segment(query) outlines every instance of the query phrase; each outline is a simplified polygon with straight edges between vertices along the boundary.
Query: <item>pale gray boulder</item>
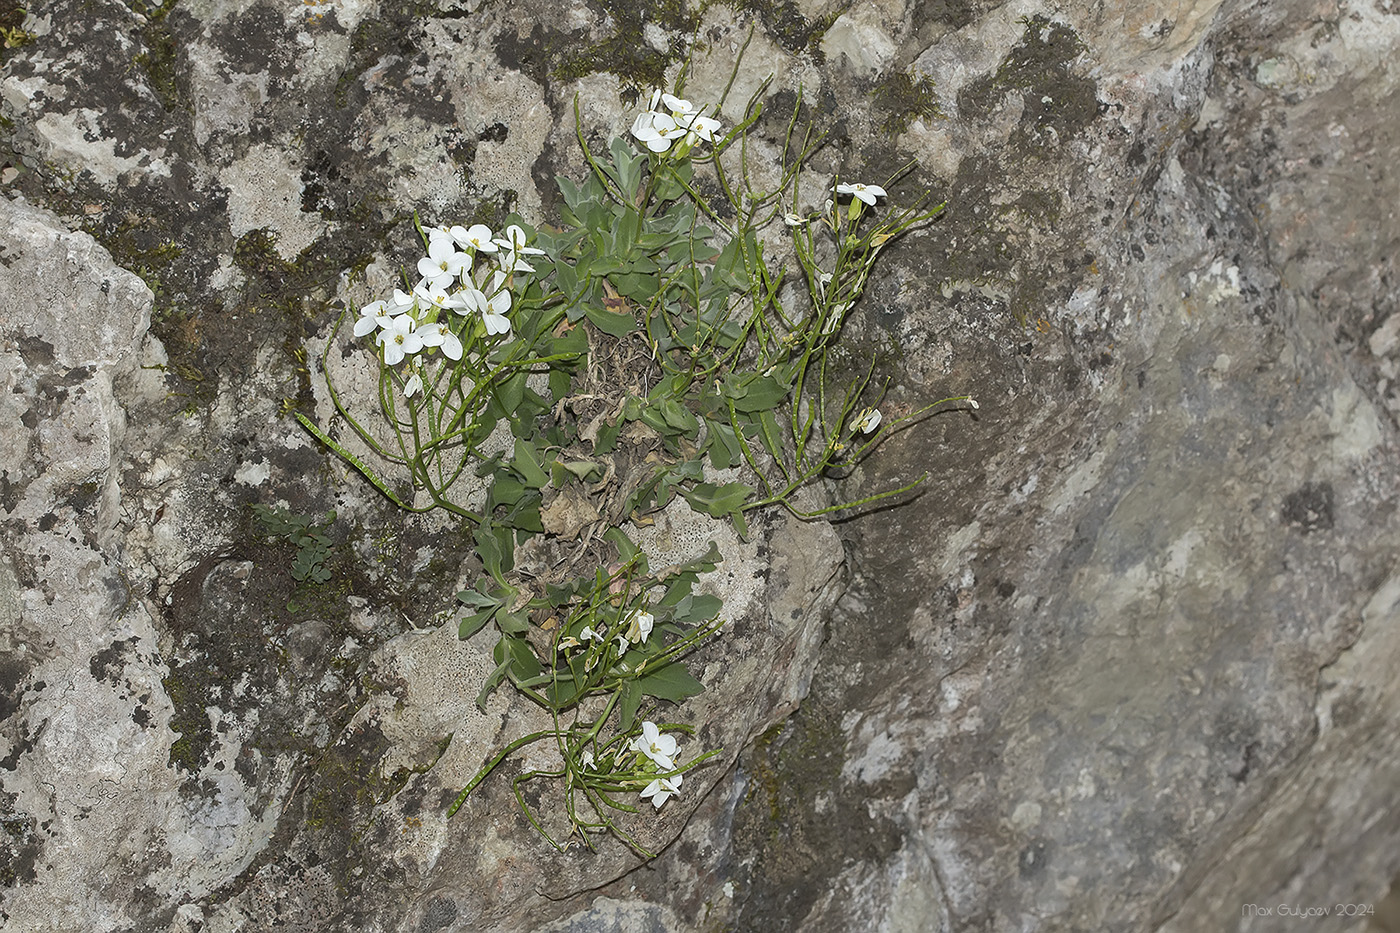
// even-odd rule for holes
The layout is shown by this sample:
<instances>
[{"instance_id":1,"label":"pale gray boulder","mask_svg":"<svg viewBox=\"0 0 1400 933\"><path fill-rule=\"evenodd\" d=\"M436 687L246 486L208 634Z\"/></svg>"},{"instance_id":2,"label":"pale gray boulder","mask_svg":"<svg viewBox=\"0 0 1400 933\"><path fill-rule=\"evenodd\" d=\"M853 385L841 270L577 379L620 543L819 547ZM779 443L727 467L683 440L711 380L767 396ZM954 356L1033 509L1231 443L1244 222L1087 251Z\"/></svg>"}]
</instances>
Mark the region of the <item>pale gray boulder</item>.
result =
<instances>
[{"instance_id":1,"label":"pale gray boulder","mask_svg":"<svg viewBox=\"0 0 1400 933\"><path fill-rule=\"evenodd\" d=\"M1396 719L1398 334L1395 47L1400 20L1385 2L1032 3L802 2L758 10L543 3L297 4L203 0L159 9L57 2L24 22L36 39L6 53L0 86L5 152L28 202L0 202L3 368L0 522L0 924L24 930L473 930L1274 930L1288 923L1277 909L1375 904L1400 869ZM745 609L701 660L710 692L688 706L705 741L726 751L649 825L662 856L642 869L620 846L553 854L514 811L507 771L449 822L444 809L492 748L526 728L531 711L499 694L482 714L473 703L490 645L453 639L450 598L476 571L448 522L398 514L279 413L284 402L328 416L316 361L337 310L381 295L415 251L409 213L446 220L554 210L553 175L579 175L573 100L591 142L630 125L629 104L693 54L688 97L715 97L748 42L726 118L772 72L757 152L769 157L799 83L814 119L835 135L820 168L872 183L917 157L895 197L948 200L946 216L890 251L847 333L893 379L887 412L970 391L981 410L939 415L895 436L830 496L856 496L931 474L919 498L826 528L774 517L713 581ZM257 532L253 502L316 517L334 508L333 584L303 588L288 575L292 548ZM1360 929L1337 909L1308 929Z\"/></svg>"}]
</instances>

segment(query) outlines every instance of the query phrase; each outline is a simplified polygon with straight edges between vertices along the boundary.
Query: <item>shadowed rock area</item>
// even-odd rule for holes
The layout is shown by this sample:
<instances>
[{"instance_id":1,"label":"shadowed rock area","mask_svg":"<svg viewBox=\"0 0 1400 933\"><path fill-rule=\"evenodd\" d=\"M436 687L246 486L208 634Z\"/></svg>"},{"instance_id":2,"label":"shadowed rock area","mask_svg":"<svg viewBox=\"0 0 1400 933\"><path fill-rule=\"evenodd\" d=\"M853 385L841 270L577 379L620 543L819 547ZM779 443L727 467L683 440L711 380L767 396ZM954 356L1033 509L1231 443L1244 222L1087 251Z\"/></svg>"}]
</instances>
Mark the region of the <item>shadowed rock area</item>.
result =
<instances>
[{"instance_id":1,"label":"shadowed rock area","mask_svg":"<svg viewBox=\"0 0 1400 933\"><path fill-rule=\"evenodd\" d=\"M1400 868L1400 224L1399 2L1310 0L633 2L136 0L0 1L0 433L0 928L37 933L234 933L238 931L1016 931L1381 930L1374 916ZM727 559L708 584L726 597L733 623L699 657L707 692L679 709L719 758L686 778L684 794L630 826L661 855L646 864L621 844L554 852L516 809L508 777L488 781L453 820L445 810L484 760L544 715L501 692L479 711L475 694L494 663L488 638L458 641L454 594L479 574L470 539L444 518L397 511L287 415L332 413L317 362L339 314L383 295L419 254L413 221L500 224L511 211L545 222L561 203L555 177L582 178L574 112L591 143L624 131L654 86L669 86L687 60L686 97L717 101L739 63L723 118L732 125L753 93L765 104L754 159L780 140L793 108L832 135L817 170L875 184L912 159L890 200L948 202L941 218L891 246L845 328L853 353L875 356L893 414L968 392L981 410L935 414L892 436L847 479L813 493L847 502L930 475L918 495L825 524L769 513L743 545L727 526L671 509L648 540L676 560L719 536ZM294 546L259 531L252 504L334 518L326 584L293 578Z\"/></svg>"}]
</instances>

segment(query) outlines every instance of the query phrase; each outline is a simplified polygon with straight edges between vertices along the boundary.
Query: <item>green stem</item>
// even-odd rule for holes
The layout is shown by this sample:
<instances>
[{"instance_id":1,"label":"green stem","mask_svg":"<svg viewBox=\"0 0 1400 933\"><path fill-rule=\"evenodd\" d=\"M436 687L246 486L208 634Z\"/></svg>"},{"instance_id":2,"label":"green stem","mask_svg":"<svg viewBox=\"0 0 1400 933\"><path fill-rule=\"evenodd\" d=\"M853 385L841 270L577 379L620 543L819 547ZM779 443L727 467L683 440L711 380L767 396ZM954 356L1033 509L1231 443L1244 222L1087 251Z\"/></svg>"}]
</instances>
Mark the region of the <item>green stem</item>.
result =
<instances>
[{"instance_id":1,"label":"green stem","mask_svg":"<svg viewBox=\"0 0 1400 933\"><path fill-rule=\"evenodd\" d=\"M485 778L508 756L519 749L541 740L552 734L552 730L542 730L521 737L510 743L494 756L480 769L454 801L447 811L447 817L451 818L461 807L468 797Z\"/></svg>"}]
</instances>

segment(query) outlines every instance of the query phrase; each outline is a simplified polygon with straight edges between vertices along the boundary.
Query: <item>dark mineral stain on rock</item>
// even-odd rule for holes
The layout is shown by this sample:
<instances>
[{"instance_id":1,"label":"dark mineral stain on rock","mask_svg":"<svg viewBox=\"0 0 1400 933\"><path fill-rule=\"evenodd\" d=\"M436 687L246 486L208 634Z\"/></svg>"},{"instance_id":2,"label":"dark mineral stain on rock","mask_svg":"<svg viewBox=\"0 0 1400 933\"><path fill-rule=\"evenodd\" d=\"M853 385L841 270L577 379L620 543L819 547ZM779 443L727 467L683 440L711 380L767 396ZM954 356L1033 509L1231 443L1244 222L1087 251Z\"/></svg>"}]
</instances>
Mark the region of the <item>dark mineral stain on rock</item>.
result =
<instances>
[{"instance_id":1,"label":"dark mineral stain on rock","mask_svg":"<svg viewBox=\"0 0 1400 933\"><path fill-rule=\"evenodd\" d=\"M1305 483L1302 487L1285 497L1281 512L1282 519L1285 525L1306 535L1319 530L1330 530L1334 523L1334 491L1329 483Z\"/></svg>"}]
</instances>

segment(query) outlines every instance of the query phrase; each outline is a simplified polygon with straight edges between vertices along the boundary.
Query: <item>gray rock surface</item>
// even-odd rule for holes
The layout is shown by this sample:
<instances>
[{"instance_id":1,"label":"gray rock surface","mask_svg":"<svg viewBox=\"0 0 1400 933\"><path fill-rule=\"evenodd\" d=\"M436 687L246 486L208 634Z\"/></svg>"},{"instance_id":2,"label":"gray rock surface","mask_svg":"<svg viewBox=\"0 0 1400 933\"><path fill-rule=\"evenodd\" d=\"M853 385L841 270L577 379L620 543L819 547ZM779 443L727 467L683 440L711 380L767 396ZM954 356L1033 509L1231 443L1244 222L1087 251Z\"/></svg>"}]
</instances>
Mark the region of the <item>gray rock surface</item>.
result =
<instances>
[{"instance_id":1,"label":"gray rock surface","mask_svg":"<svg viewBox=\"0 0 1400 933\"><path fill-rule=\"evenodd\" d=\"M56 0L21 20L32 41L5 50L0 78L0 294L0 648L0 928L31 931L899 930L1364 930L1336 906L1377 904L1400 869L1400 640L1400 283L1397 275L1400 9L1386 0L1068 3L884 0L692 7L671 4L182 0L162 6ZM530 712L499 695L482 715L472 703L490 647L453 638L451 595L473 575L466 549L441 520L395 513L280 414L285 404L325 412L314 361L338 309L378 295L413 251L412 211L434 221L548 215L555 174L579 175L572 102L593 137L627 126L630 103L692 58L688 96L715 99L747 41L734 101L770 74L771 138L802 85L814 118L834 131L824 168L873 182L917 157L895 196L948 199L946 216L893 249L847 330L893 380L887 411L970 390L981 411L934 416L895 436L831 495L851 497L932 474L917 499L823 526L774 517L714 581L742 611L707 656L709 693L685 709L727 755L647 828L664 853L643 868L620 847L552 853L512 808L508 780L491 783L450 823L444 808L493 747L526 729ZM256 534L249 503L337 515L331 585L299 587L286 570L292 552ZM673 516L680 536L722 533ZM1304 921L1279 909L1332 911Z\"/></svg>"}]
</instances>

